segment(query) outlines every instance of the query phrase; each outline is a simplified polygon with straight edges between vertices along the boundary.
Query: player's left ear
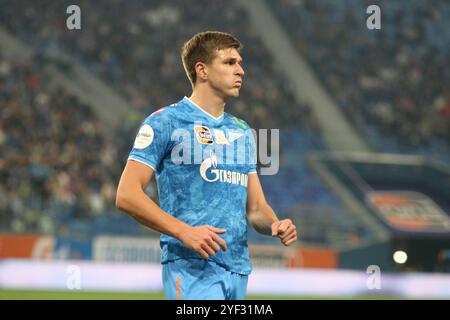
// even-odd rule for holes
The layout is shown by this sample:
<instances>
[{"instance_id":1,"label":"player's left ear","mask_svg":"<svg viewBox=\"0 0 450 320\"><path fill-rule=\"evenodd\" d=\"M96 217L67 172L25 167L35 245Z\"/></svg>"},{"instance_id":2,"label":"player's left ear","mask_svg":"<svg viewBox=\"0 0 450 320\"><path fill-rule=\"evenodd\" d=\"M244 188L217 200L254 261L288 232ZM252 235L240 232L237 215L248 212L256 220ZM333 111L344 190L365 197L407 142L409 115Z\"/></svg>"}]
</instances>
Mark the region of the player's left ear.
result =
<instances>
[{"instance_id":1,"label":"player's left ear","mask_svg":"<svg viewBox=\"0 0 450 320\"><path fill-rule=\"evenodd\" d=\"M203 80L205 80L208 78L207 69L206 65L205 64L201 62L197 62L195 65L195 69L197 74L197 78L199 78Z\"/></svg>"}]
</instances>

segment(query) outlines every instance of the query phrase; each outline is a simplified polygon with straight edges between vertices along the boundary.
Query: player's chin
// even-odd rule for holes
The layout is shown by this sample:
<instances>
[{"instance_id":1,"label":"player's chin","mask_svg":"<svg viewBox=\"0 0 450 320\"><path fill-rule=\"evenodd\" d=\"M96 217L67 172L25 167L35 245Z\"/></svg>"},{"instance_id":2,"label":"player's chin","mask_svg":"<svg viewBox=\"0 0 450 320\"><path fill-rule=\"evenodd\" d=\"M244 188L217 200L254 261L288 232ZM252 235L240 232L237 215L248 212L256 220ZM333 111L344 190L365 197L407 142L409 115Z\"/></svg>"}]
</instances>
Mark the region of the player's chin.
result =
<instances>
[{"instance_id":1,"label":"player's chin","mask_svg":"<svg viewBox=\"0 0 450 320\"><path fill-rule=\"evenodd\" d=\"M236 98L239 97L240 91L240 87L235 87L229 91L229 96Z\"/></svg>"}]
</instances>

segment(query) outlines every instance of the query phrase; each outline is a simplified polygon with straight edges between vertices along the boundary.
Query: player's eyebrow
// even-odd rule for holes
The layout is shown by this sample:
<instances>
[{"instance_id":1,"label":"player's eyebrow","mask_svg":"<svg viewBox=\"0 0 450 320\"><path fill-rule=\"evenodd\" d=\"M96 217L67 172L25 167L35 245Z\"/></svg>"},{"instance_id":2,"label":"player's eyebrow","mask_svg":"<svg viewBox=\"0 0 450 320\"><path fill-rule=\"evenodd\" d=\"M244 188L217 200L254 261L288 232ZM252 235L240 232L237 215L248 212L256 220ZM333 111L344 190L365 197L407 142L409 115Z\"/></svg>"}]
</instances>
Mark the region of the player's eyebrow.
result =
<instances>
[{"instance_id":1,"label":"player's eyebrow","mask_svg":"<svg viewBox=\"0 0 450 320\"><path fill-rule=\"evenodd\" d=\"M232 58L229 58L225 59L226 64L227 63L229 62L236 63L234 62L242 63L243 59Z\"/></svg>"}]
</instances>

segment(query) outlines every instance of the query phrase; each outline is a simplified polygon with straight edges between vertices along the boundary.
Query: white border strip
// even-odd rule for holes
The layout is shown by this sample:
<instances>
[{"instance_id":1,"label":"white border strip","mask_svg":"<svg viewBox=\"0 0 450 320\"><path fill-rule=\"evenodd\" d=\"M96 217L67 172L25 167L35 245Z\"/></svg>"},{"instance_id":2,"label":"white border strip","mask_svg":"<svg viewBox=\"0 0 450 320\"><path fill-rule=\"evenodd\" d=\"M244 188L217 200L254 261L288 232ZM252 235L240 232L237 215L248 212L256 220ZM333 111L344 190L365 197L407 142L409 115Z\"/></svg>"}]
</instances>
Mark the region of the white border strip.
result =
<instances>
[{"instance_id":1,"label":"white border strip","mask_svg":"<svg viewBox=\"0 0 450 320\"><path fill-rule=\"evenodd\" d=\"M381 273L379 288L369 289L373 274L368 274L364 271L319 269L290 269L256 268L249 278L248 295L287 296L327 296L348 297L362 295L389 295L410 298L450 298L450 274L436 273L432 274L418 273ZM73 284L78 282L81 286L78 290L89 291L163 292L161 264L88 262L84 261L53 261L9 259L0 261L0 289L13 289L74 291Z\"/></svg>"}]
</instances>

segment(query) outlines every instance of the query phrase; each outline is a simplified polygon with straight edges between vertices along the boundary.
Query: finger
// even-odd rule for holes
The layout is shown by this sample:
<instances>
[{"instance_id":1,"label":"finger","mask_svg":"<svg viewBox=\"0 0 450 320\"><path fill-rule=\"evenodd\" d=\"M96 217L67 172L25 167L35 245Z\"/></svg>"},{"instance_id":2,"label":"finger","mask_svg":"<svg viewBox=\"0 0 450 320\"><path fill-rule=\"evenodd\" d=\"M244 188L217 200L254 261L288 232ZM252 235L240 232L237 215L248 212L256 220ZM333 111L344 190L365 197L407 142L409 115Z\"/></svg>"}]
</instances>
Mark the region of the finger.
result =
<instances>
[{"instance_id":1,"label":"finger","mask_svg":"<svg viewBox=\"0 0 450 320\"><path fill-rule=\"evenodd\" d=\"M223 239L219 236L217 234L213 234L212 237L215 242L219 244L221 248L225 251L227 250L227 245L224 239Z\"/></svg>"},{"instance_id":2,"label":"finger","mask_svg":"<svg viewBox=\"0 0 450 320\"><path fill-rule=\"evenodd\" d=\"M276 221L278 222L274 222L271 227L272 227L272 236L277 236L278 232L279 224L280 226L280 221Z\"/></svg>"},{"instance_id":3,"label":"finger","mask_svg":"<svg viewBox=\"0 0 450 320\"><path fill-rule=\"evenodd\" d=\"M202 249L207 252L207 253L209 256L213 256L215 253L215 251L206 243L205 243L201 245Z\"/></svg>"},{"instance_id":4,"label":"finger","mask_svg":"<svg viewBox=\"0 0 450 320\"><path fill-rule=\"evenodd\" d=\"M209 230L214 232L217 233L221 234L226 232L226 229L216 228L211 226L207 226L207 227Z\"/></svg>"},{"instance_id":5,"label":"finger","mask_svg":"<svg viewBox=\"0 0 450 320\"><path fill-rule=\"evenodd\" d=\"M287 246L291 244L297 240L297 234L296 232L294 233L290 236L282 240L282 243Z\"/></svg>"},{"instance_id":6,"label":"finger","mask_svg":"<svg viewBox=\"0 0 450 320\"><path fill-rule=\"evenodd\" d=\"M292 244L297 241L297 237L295 237L291 239L285 243L283 244L286 246L288 246Z\"/></svg>"},{"instance_id":7,"label":"finger","mask_svg":"<svg viewBox=\"0 0 450 320\"><path fill-rule=\"evenodd\" d=\"M283 239L290 236L295 230L296 232L296 230L295 226L291 224L292 225L289 225L286 231L280 235L278 236L282 239Z\"/></svg>"},{"instance_id":8,"label":"finger","mask_svg":"<svg viewBox=\"0 0 450 320\"><path fill-rule=\"evenodd\" d=\"M282 241L286 242L287 241L291 239L292 238L297 237L297 231L295 230L293 230L289 235L282 239Z\"/></svg>"},{"instance_id":9,"label":"finger","mask_svg":"<svg viewBox=\"0 0 450 320\"><path fill-rule=\"evenodd\" d=\"M198 252L204 259L208 259L209 257L209 256L206 251L201 248L197 250L197 254Z\"/></svg>"},{"instance_id":10,"label":"finger","mask_svg":"<svg viewBox=\"0 0 450 320\"><path fill-rule=\"evenodd\" d=\"M287 220L283 220L280 224L278 228L278 235L281 234L283 234L292 223L290 220L286 219Z\"/></svg>"},{"instance_id":11,"label":"finger","mask_svg":"<svg viewBox=\"0 0 450 320\"><path fill-rule=\"evenodd\" d=\"M214 250L214 254L218 251L219 251L220 248L218 244L211 238L212 239L207 239L207 243L209 246L210 247Z\"/></svg>"}]
</instances>

